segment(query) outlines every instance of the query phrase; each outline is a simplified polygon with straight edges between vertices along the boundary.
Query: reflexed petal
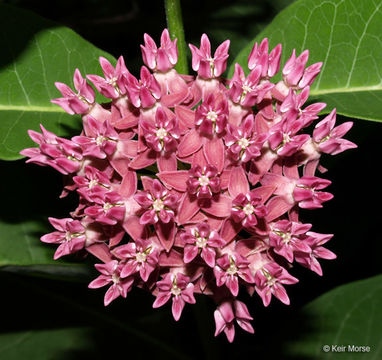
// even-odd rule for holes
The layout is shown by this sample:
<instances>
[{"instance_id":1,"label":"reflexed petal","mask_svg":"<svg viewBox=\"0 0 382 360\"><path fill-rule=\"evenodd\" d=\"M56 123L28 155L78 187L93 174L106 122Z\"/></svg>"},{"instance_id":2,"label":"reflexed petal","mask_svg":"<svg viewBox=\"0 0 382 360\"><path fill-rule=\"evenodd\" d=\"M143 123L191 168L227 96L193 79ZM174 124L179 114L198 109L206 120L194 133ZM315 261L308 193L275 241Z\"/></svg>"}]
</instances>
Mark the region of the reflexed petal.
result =
<instances>
[{"instance_id":1,"label":"reflexed petal","mask_svg":"<svg viewBox=\"0 0 382 360\"><path fill-rule=\"evenodd\" d=\"M185 303L181 296L174 296L172 302L172 313L175 320L176 321L178 321L180 318L182 312L185 305Z\"/></svg>"},{"instance_id":2,"label":"reflexed petal","mask_svg":"<svg viewBox=\"0 0 382 360\"><path fill-rule=\"evenodd\" d=\"M108 305L114 300L121 295L120 290L119 290L117 285L115 284L113 284L107 291L104 298L104 305L106 306Z\"/></svg>"},{"instance_id":3,"label":"reflexed petal","mask_svg":"<svg viewBox=\"0 0 382 360\"><path fill-rule=\"evenodd\" d=\"M198 247L194 245L186 245L184 248L184 261L185 263L189 263L197 256L198 252Z\"/></svg>"},{"instance_id":4,"label":"reflexed petal","mask_svg":"<svg viewBox=\"0 0 382 360\"><path fill-rule=\"evenodd\" d=\"M169 292L163 292L159 291L157 296L152 306L153 308L157 308L162 306L166 303L168 302L168 301L171 297L171 293Z\"/></svg>"}]
</instances>

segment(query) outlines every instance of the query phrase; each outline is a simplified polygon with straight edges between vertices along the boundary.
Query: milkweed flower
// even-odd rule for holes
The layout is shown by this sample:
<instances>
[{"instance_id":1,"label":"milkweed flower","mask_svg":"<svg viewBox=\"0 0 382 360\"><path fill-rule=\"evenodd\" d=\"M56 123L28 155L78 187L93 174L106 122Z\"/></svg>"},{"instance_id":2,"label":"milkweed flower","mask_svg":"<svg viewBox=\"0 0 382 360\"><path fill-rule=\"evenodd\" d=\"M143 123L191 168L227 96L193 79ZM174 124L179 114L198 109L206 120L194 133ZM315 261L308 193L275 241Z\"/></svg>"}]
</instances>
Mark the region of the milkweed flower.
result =
<instances>
[{"instance_id":1,"label":"milkweed flower","mask_svg":"<svg viewBox=\"0 0 382 360\"><path fill-rule=\"evenodd\" d=\"M323 275L320 259L333 259L337 256L324 246L334 235L311 231L313 225L300 222L300 212L322 208L334 196L325 190L332 182L318 175L316 170L325 171L320 162L322 156L337 154L357 146L343 137L351 128L352 122L336 125L336 109L320 121L319 114L325 107L324 102L307 105L311 85L320 72L322 62L307 66L309 58L308 49L298 55L295 50L285 64L280 64L282 48L280 44L270 51L267 38L255 44L248 57L248 70L236 63L233 77L224 80L230 42L226 40L213 52L207 34L202 34L200 46L190 45L194 76L180 74L174 69L178 58L177 39L171 40L166 28L162 34L159 47L147 33L141 46L143 61L139 79L130 73L122 56L114 64L104 57L99 58L103 75L82 76L77 68L74 73L74 90L62 83L55 83L63 97L51 100L70 114L82 116L83 131L71 139L61 138L41 126L41 133L34 130L27 132L38 147L25 149L21 153L31 162L43 166L50 166L66 176L64 194L74 190L79 196L79 205L71 215L62 219L48 218L55 231L41 237L41 241L58 245L54 258L79 252L87 252L97 259L95 267L101 274L88 285L93 289L107 287L104 302L106 306L119 297L125 298L134 285L145 289L154 295L153 308L159 308L170 302L173 319L179 320L187 304L193 305L200 296L209 296L217 305L214 315L216 327L215 336L224 333L230 343L235 339L235 324L253 334L252 319L246 304L239 300L243 292L260 297L264 306L268 306L273 296L285 304L291 303L286 288L299 280L293 276L293 265L300 265L318 274ZM110 100L107 104L96 103L96 91ZM282 79L276 83L273 78L281 70Z\"/></svg>"}]
</instances>

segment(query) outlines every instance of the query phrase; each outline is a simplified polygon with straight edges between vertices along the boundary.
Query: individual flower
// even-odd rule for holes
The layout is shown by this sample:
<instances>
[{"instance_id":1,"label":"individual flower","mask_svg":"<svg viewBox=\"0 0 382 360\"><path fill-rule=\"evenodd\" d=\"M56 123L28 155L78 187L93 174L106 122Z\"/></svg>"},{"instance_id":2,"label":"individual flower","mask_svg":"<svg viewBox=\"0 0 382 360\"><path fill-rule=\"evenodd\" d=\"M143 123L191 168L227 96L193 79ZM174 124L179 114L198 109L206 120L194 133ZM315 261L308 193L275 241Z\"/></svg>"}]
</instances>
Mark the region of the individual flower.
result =
<instances>
[{"instance_id":1,"label":"individual flower","mask_svg":"<svg viewBox=\"0 0 382 360\"><path fill-rule=\"evenodd\" d=\"M296 57L296 53L294 49L290 58L288 59L283 68L282 73L284 81L287 85L291 87L295 87L298 89L302 89L312 84L315 78L319 73L322 66L322 62L311 65L305 69L305 66L308 60L310 51L306 50Z\"/></svg>"},{"instance_id":2,"label":"individual flower","mask_svg":"<svg viewBox=\"0 0 382 360\"><path fill-rule=\"evenodd\" d=\"M153 75L149 71L145 66L141 66L140 77L139 81L129 72L124 75L126 89L129 99L134 106L138 108L150 108L160 99L161 95L161 89L159 84Z\"/></svg>"},{"instance_id":3,"label":"individual flower","mask_svg":"<svg viewBox=\"0 0 382 360\"><path fill-rule=\"evenodd\" d=\"M101 67L103 71L105 78L97 75L87 75L87 77L94 85L99 92L106 97L110 99L117 99L121 96L125 94L125 88L121 84L123 77L123 75L128 73L124 60L121 55L118 60L115 69L107 59L101 56L99 59Z\"/></svg>"},{"instance_id":4,"label":"individual flower","mask_svg":"<svg viewBox=\"0 0 382 360\"><path fill-rule=\"evenodd\" d=\"M118 193L114 191L110 191L98 197L94 197L94 205L91 205L85 208L84 213L102 224L111 225L115 225L119 222L123 220L126 210L122 197Z\"/></svg>"},{"instance_id":5,"label":"individual flower","mask_svg":"<svg viewBox=\"0 0 382 360\"><path fill-rule=\"evenodd\" d=\"M228 153L234 161L240 161L246 163L260 156L263 145L267 138L267 134L257 134L254 127L255 123L254 117L251 113L243 120L242 124L238 127L228 124L227 129L227 133L224 138Z\"/></svg>"},{"instance_id":6,"label":"individual flower","mask_svg":"<svg viewBox=\"0 0 382 360\"><path fill-rule=\"evenodd\" d=\"M142 53L143 61L147 67L154 71L166 72L173 68L176 64L178 59L177 38L171 41L169 33L167 29L164 29L161 35L161 46L158 48L156 44L152 38L148 34L144 33L144 45L141 45L141 49Z\"/></svg>"},{"instance_id":7,"label":"individual flower","mask_svg":"<svg viewBox=\"0 0 382 360\"><path fill-rule=\"evenodd\" d=\"M118 135L115 129L111 126L107 120L102 123L89 115L87 119L88 126L85 135L77 136L72 138L73 142L79 145L82 149L84 156L93 156L102 159L112 155L116 149L118 140Z\"/></svg>"},{"instance_id":8,"label":"individual flower","mask_svg":"<svg viewBox=\"0 0 382 360\"><path fill-rule=\"evenodd\" d=\"M178 144L177 139L179 139L180 135L179 129L177 125L176 118L168 118L166 114L163 109L159 107L156 112L155 119L155 123L147 120L141 120L141 126L143 130L143 136L148 146L157 152L165 154L176 150Z\"/></svg>"},{"instance_id":9,"label":"individual flower","mask_svg":"<svg viewBox=\"0 0 382 360\"><path fill-rule=\"evenodd\" d=\"M258 45L257 41L254 45L249 55L248 60L248 69L252 70L257 67L261 67L261 78L271 78L279 71L280 65L281 51L282 47L280 43L268 54L269 43L267 37L261 41L262 42Z\"/></svg>"},{"instance_id":10,"label":"individual flower","mask_svg":"<svg viewBox=\"0 0 382 360\"><path fill-rule=\"evenodd\" d=\"M237 296L239 291L239 278L243 279L247 283L254 283L254 277L249 267L249 261L241 255L237 253L233 255L225 254L216 261L216 265L214 269L214 274L216 278L216 282L217 286L221 286L225 284L232 294L233 296Z\"/></svg>"},{"instance_id":11,"label":"individual flower","mask_svg":"<svg viewBox=\"0 0 382 360\"><path fill-rule=\"evenodd\" d=\"M79 220L74 220L71 218L58 219L50 217L49 221L51 224L57 231L47 234L41 237L41 241L46 243L50 243L59 244L59 245L55 252L54 257L54 261L62 256L74 253L84 248L86 241L86 232L84 227Z\"/></svg>"},{"instance_id":12,"label":"individual flower","mask_svg":"<svg viewBox=\"0 0 382 360\"><path fill-rule=\"evenodd\" d=\"M296 261L305 267L306 267L317 273L318 275L322 276L323 272L320 263L316 260L320 258L330 260L336 258L336 255L331 251L321 246L328 241L334 236L331 234L321 234L313 232L307 232L306 244L310 247L310 251L306 252L299 252L295 254Z\"/></svg>"},{"instance_id":13,"label":"individual flower","mask_svg":"<svg viewBox=\"0 0 382 360\"><path fill-rule=\"evenodd\" d=\"M295 252L302 252L309 253L311 249L309 246L307 241L308 237L306 234L309 229L311 228L311 224L303 224L290 221L285 219L277 222L271 226L271 230L269 234L269 244L273 247L275 252L280 255L286 258L289 262L293 262Z\"/></svg>"},{"instance_id":14,"label":"individual flower","mask_svg":"<svg viewBox=\"0 0 382 360\"><path fill-rule=\"evenodd\" d=\"M149 240L141 239L136 239L135 241L127 244L116 247L113 251L114 255L121 260L124 260L123 265L121 271L121 277L125 278L138 272L143 281L147 281L150 275L154 270L158 263L159 259L159 254L158 250L154 248L152 244Z\"/></svg>"},{"instance_id":15,"label":"individual flower","mask_svg":"<svg viewBox=\"0 0 382 360\"><path fill-rule=\"evenodd\" d=\"M105 173L89 165L85 167L84 176L80 176L78 175L73 177L73 180L77 187L77 192L84 198L89 202L93 202L95 197L103 197L109 191L111 187L111 183L108 175Z\"/></svg>"},{"instance_id":16,"label":"individual flower","mask_svg":"<svg viewBox=\"0 0 382 360\"><path fill-rule=\"evenodd\" d=\"M197 165L189 170L189 179L187 180L187 184L188 190L190 194L196 194L198 199L211 199L213 195L219 192L221 188L220 185L220 179L216 167L212 165L208 165L203 168Z\"/></svg>"},{"instance_id":17,"label":"individual flower","mask_svg":"<svg viewBox=\"0 0 382 360\"><path fill-rule=\"evenodd\" d=\"M80 169L83 157L81 149L78 145L71 141L57 136L40 125L42 133L38 133L30 129L28 133L32 140L38 144L40 148L28 148L21 151L20 154L30 158L27 162L31 162L43 166L49 165L61 173L65 175L70 173L74 173Z\"/></svg>"},{"instance_id":18,"label":"individual flower","mask_svg":"<svg viewBox=\"0 0 382 360\"><path fill-rule=\"evenodd\" d=\"M217 97L215 98L214 94L209 94L205 100L197 109L195 113L195 123L199 128L200 133L202 134L211 136L215 134L221 135L225 130L227 122L228 116L228 104L226 99Z\"/></svg>"},{"instance_id":19,"label":"individual flower","mask_svg":"<svg viewBox=\"0 0 382 360\"><path fill-rule=\"evenodd\" d=\"M157 308L162 306L166 303L172 298L172 313L175 320L178 321L180 317L186 303L194 304L196 302L193 293L194 289L194 285L190 282L190 278L180 273L175 274L167 273L162 280L157 282L158 293L156 299L153 304L153 308Z\"/></svg>"},{"instance_id":20,"label":"individual flower","mask_svg":"<svg viewBox=\"0 0 382 360\"><path fill-rule=\"evenodd\" d=\"M322 208L322 203L332 199L334 197L331 193L319 191L325 188L332 183L329 180L311 176L305 176L300 179L297 182L293 192L293 196L299 207L309 209Z\"/></svg>"},{"instance_id":21,"label":"individual flower","mask_svg":"<svg viewBox=\"0 0 382 360\"><path fill-rule=\"evenodd\" d=\"M177 195L171 193L157 180L153 180L151 188L149 191L138 191L134 197L135 201L145 210L140 219L140 224L154 224L160 221L164 223L169 223L174 217L178 199Z\"/></svg>"},{"instance_id":22,"label":"individual flower","mask_svg":"<svg viewBox=\"0 0 382 360\"><path fill-rule=\"evenodd\" d=\"M262 72L262 68L259 66L253 69L247 77L246 77L243 69L239 64L235 64L235 71L233 76L230 82L230 86L229 95L233 102L239 104L244 107L251 107L258 103L260 103L268 91L269 91L273 88L274 84L266 81L262 83L260 80Z\"/></svg>"},{"instance_id":23,"label":"individual flower","mask_svg":"<svg viewBox=\"0 0 382 360\"><path fill-rule=\"evenodd\" d=\"M265 217L267 213L266 206L262 205L262 201L261 197L257 196L253 193L250 192L246 194L241 193L236 196L232 202L232 217L235 222L239 222L245 227L251 227L256 226L258 221L256 217Z\"/></svg>"},{"instance_id":24,"label":"individual flower","mask_svg":"<svg viewBox=\"0 0 382 360\"><path fill-rule=\"evenodd\" d=\"M56 82L55 84L57 88L61 93L63 97L51 100L51 102L60 106L69 114L85 114L90 111L95 101L95 93L91 86L87 82L85 78L83 78L79 70L76 68L73 79L74 86L78 93L75 93L70 87L65 84L60 82Z\"/></svg>"},{"instance_id":25,"label":"individual flower","mask_svg":"<svg viewBox=\"0 0 382 360\"><path fill-rule=\"evenodd\" d=\"M113 260L104 264L95 264L96 269L102 274L99 276L88 285L89 288L94 289L110 285L104 296L104 305L107 306L108 305L119 296L126 298L128 292L131 290L134 280L132 277L123 279L120 275L121 267L117 260Z\"/></svg>"},{"instance_id":26,"label":"individual flower","mask_svg":"<svg viewBox=\"0 0 382 360\"><path fill-rule=\"evenodd\" d=\"M273 295L286 305L289 305L290 301L285 289L283 285L288 285L297 283L298 279L290 275L284 268L279 265L275 263L268 263L256 272L255 277L256 290L258 294L262 299L264 306L268 306L271 300L272 295Z\"/></svg>"},{"instance_id":27,"label":"individual flower","mask_svg":"<svg viewBox=\"0 0 382 360\"><path fill-rule=\"evenodd\" d=\"M184 261L186 264L189 263L200 253L201 258L205 261L207 265L213 268L215 266L216 250L224 246L225 242L221 237L217 231L211 229L208 223L200 223L188 229L180 235L181 239L184 243Z\"/></svg>"},{"instance_id":28,"label":"individual flower","mask_svg":"<svg viewBox=\"0 0 382 360\"><path fill-rule=\"evenodd\" d=\"M310 136L307 134L299 134L299 132L304 125L303 121L294 119L296 118L292 115L286 117L272 127L269 132L268 141L270 148L274 151L281 156L290 156L294 154L309 140Z\"/></svg>"},{"instance_id":29,"label":"individual flower","mask_svg":"<svg viewBox=\"0 0 382 360\"><path fill-rule=\"evenodd\" d=\"M353 124L352 122L346 122L336 127L335 128L336 114L336 109L333 109L331 113L316 125L313 134L313 139L317 146L320 151L328 154L335 155L349 149L358 147L357 145L348 140L342 138L351 128Z\"/></svg>"},{"instance_id":30,"label":"individual flower","mask_svg":"<svg viewBox=\"0 0 382 360\"><path fill-rule=\"evenodd\" d=\"M216 50L212 58L211 51L211 45L207 35L203 34L201 38L201 44L199 49L195 46L191 44L189 46L191 50L192 56L192 67L194 71L197 71L199 76L206 79L214 78L218 77L225 71L227 63L228 56L228 52L230 41L228 40L224 41Z\"/></svg>"},{"instance_id":31,"label":"individual flower","mask_svg":"<svg viewBox=\"0 0 382 360\"><path fill-rule=\"evenodd\" d=\"M247 308L245 304L238 300L230 301L226 300L221 303L217 308L214 313L215 324L216 326L215 336L219 335L222 332L224 332L229 342L233 342L235 334L234 321L236 320L237 324L244 330L248 332L253 334L254 330L250 322L253 318L251 317Z\"/></svg>"}]
</instances>

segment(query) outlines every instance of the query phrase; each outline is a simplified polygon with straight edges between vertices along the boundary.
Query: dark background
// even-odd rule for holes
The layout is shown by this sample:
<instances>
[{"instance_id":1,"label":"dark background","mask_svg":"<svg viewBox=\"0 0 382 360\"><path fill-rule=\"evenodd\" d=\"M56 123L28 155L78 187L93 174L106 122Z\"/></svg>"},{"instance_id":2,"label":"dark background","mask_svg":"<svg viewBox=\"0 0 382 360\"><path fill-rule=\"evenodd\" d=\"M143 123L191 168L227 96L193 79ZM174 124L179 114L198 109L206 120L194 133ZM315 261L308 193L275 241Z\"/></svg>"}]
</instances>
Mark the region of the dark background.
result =
<instances>
[{"instance_id":1,"label":"dark background","mask_svg":"<svg viewBox=\"0 0 382 360\"><path fill-rule=\"evenodd\" d=\"M269 308L264 308L259 298L241 295L254 318L255 335L246 334L238 328L234 344L228 344L224 335L214 338L213 301L197 297L197 305L186 307L179 323L173 321L169 305L159 309L152 309L153 297L139 289L132 290L126 300L118 299L107 308L103 307L104 290L87 290L87 281L69 282L52 279L30 277L8 273L0 273L3 289L1 308L7 310L11 317L2 319L1 331L71 327L79 325L90 326L95 348L86 352L62 354L61 359L99 359L107 357L139 355L143 358L176 359L181 355L170 355L146 339L150 335L172 345L181 354L200 359L225 359L249 356L259 359L267 358L284 359L283 348L287 342L312 328L311 319L301 317L299 311L303 305L336 286L381 273L380 256L382 248L379 228L381 199L380 180L380 124L355 119L355 125L346 137L360 147L331 158L325 157L322 164L330 170L322 176L334 181L329 190L336 196L320 210L302 212L302 221L313 223L312 231L336 234L327 246L339 256L335 261L322 261L324 277L319 276L297 265L290 272L301 281L287 289L292 304L288 307L273 299ZM122 54L130 71L137 73L142 63L139 45L143 42L143 34L147 31L157 42L166 23L162 1L118 1L114 0L56 1L28 1L10 0L1 2L24 8L69 27L100 48L117 57ZM226 39L231 38L231 58L267 24L281 8L292 1L232 1L224 0L203 1L183 1L183 9L186 41L199 45L202 32L208 33L214 47ZM61 176L50 169L30 165L26 167L24 161L0 162L0 174L10 173L25 176L29 181L15 194L14 202L1 210L3 216L22 202L26 214L37 213L43 216L64 216L74 208L76 199L58 200L62 185ZM6 179L3 175L2 187L11 187L13 179ZM141 330L140 334L131 333L130 325ZM340 117L339 122L348 120Z\"/></svg>"}]
</instances>

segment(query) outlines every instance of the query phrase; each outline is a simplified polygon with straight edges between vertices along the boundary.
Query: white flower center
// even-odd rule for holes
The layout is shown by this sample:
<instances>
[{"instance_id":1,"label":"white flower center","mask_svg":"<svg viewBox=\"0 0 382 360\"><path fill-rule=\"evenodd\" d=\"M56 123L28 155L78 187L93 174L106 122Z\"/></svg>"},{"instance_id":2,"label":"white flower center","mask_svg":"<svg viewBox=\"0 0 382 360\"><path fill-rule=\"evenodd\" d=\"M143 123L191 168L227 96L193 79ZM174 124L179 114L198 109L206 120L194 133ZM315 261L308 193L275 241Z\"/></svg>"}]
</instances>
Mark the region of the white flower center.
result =
<instances>
[{"instance_id":1,"label":"white flower center","mask_svg":"<svg viewBox=\"0 0 382 360\"><path fill-rule=\"evenodd\" d=\"M236 263L231 263L229 267L226 271L226 273L228 273L230 275L234 275L236 274L238 269L235 264Z\"/></svg>"},{"instance_id":2,"label":"white flower center","mask_svg":"<svg viewBox=\"0 0 382 360\"><path fill-rule=\"evenodd\" d=\"M291 141L291 139L289 135L290 134L284 133L283 136L283 143L285 144Z\"/></svg>"},{"instance_id":3,"label":"white flower center","mask_svg":"<svg viewBox=\"0 0 382 360\"><path fill-rule=\"evenodd\" d=\"M244 83L244 85L242 87L243 91L245 94L252 91L252 89L248 84Z\"/></svg>"},{"instance_id":4,"label":"white flower center","mask_svg":"<svg viewBox=\"0 0 382 360\"><path fill-rule=\"evenodd\" d=\"M105 203L103 207L103 209L105 213L110 210L113 206L113 204L107 203Z\"/></svg>"},{"instance_id":5,"label":"white flower center","mask_svg":"<svg viewBox=\"0 0 382 360\"><path fill-rule=\"evenodd\" d=\"M253 206L249 203L247 203L243 208L243 210L246 216L253 214L254 210L255 210Z\"/></svg>"},{"instance_id":6,"label":"white flower center","mask_svg":"<svg viewBox=\"0 0 382 360\"><path fill-rule=\"evenodd\" d=\"M287 244L290 242L291 238L291 234L289 233L285 233L282 235L283 241L286 245Z\"/></svg>"},{"instance_id":7,"label":"white flower center","mask_svg":"<svg viewBox=\"0 0 382 360\"><path fill-rule=\"evenodd\" d=\"M147 257L146 253L142 252L140 252L136 254L136 261L142 263L146 261L146 257Z\"/></svg>"},{"instance_id":8,"label":"white flower center","mask_svg":"<svg viewBox=\"0 0 382 360\"><path fill-rule=\"evenodd\" d=\"M109 78L107 81L107 83L113 86L114 87L118 86L117 85L117 78L115 77L111 77L113 78Z\"/></svg>"},{"instance_id":9,"label":"white flower center","mask_svg":"<svg viewBox=\"0 0 382 360\"><path fill-rule=\"evenodd\" d=\"M203 237L199 237L201 236L197 237L196 245L200 248L203 248L207 246L207 243L208 239Z\"/></svg>"},{"instance_id":10,"label":"white flower center","mask_svg":"<svg viewBox=\"0 0 382 360\"><path fill-rule=\"evenodd\" d=\"M246 149L249 145L249 140L245 138L241 138L238 142L238 145L241 146L242 149Z\"/></svg>"},{"instance_id":11,"label":"white flower center","mask_svg":"<svg viewBox=\"0 0 382 360\"><path fill-rule=\"evenodd\" d=\"M198 181L199 180L200 187L201 186L205 186L209 184L209 178L205 175L201 175L203 176L199 177Z\"/></svg>"},{"instance_id":12,"label":"white flower center","mask_svg":"<svg viewBox=\"0 0 382 360\"><path fill-rule=\"evenodd\" d=\"M94 179L90 181L88 187L90 189L99 183L98 182L96 179Z\"/></svg>"},{"instance_id":13,"label":"white flower center","mask_svg":"<svg viewBox=\"0 0 382 360\"><path fill-rule=\"evenodd\" d=\"M217 118L218 118L218 114L214 111L209 111L207 114L206 118L212 121L212 122L216 122Z\"/></svg>"},{"instance_id":14,"label":"white flower center","mask_svg":"<svg viewBox=\"0 0 382 360\"><path fill-rule=\"evenodd\" d=\"M163 209L164 207L163 201L161 199L157 199L154 201L152 206L155 211L159 211Z\"/></svg>"},{"instance_id":15,"label":"white flower center","mask_svg":"<svg viewBox=\"0 0 382 360\"><path fill-rule=\"evenodd\" d=\"M163 140L168 134L166 130L167 129L161 128L156 131L156 136L161 140Z\"/></svg>"},{"instance_id":16,"label":"white flower center","mask_svg":"<svg viewBox=\"0 0 382 360\"><path fill-rule=\"evenodd\" d=\"M112 280L114 284L115 284L119 283L120 279L118 275L115 273L112 275Z\"/></svg>"},{"instance_id":17,"label":"white flower center","mask_svg":"<svg viewBox=\"0 0 382 360\"><path fill-rule=\"evenodd\" d=\"M171 293L175 296L179 296L181 293L181 289L179 287L178 288L176 284L173 284L173 285L171 289Z\"/></svg>"},{"instance_id":18,"label":"white flower center","mask_svg":"<svg viewBox=\"0 0 382 360\"><path fill-rule=\"evenodd\" d=\"M102 144L106 139L104 136L100 135L96 138L96 143L98 146L102 145Z\"/></svg>"}]
</instances>

